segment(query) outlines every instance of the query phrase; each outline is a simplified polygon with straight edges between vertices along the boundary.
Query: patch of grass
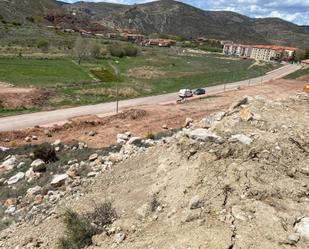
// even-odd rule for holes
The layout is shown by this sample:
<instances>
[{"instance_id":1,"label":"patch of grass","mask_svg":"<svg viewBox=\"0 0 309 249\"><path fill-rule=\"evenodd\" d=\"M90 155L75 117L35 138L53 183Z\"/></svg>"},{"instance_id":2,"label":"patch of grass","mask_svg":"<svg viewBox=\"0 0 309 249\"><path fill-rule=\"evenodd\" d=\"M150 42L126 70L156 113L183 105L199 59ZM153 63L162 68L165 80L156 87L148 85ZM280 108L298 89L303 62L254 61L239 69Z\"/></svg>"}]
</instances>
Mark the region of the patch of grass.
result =
<instances>
[{"instance_id":1,"label":"patch of grass","mask_svg":"<svg viewBox=\"0 0 309 249\"><path fill-rule=\"evenodd\" d=\"M109 71L105 69L103 69L103 68L99 70L95 69L90 70L91 73L96 77L103 82L111 82L116 81L116 77Z\"/></svg>"},{"instance_id":2,"label":"patch of grass","mask_svg":"<svg viewBox=\"0 0 309 249\"><path fill-rule=\"evenodd\" d=\"M0 106L0 117L3 116L10 116L14 115L25 114L34 112L39 111L39 108L33 107L35 108L21 108L11 109L1 108Z\"/></svg>"},{"instance_id":3,"label":"patch of grass","mask_svg":"<svg viewBox=\"0 0 309 249\"><path fill-rule=\"evenodd\" d=\"M34 86L39 87L43 87L54 86L57 84L64 84L76 82L82 82L86 81L91 82L92 80L88 74L77 65L68 59L38 59L16 58L0 58L0 78L2 81L9 82L17 86L24 87Z\"/></svg>"},{"instance_id":4,"label":"patch of grass","mask_svg":"<svg viewBox=\"0 0 309 249\"><path fill-rule=\"evenodd\" d=\"M305 69L301 69L295 72L284 77L286 79L296 79L300 77L305 75L309 75L309 68L303 68Z\"/></svg>"}]
</instances>

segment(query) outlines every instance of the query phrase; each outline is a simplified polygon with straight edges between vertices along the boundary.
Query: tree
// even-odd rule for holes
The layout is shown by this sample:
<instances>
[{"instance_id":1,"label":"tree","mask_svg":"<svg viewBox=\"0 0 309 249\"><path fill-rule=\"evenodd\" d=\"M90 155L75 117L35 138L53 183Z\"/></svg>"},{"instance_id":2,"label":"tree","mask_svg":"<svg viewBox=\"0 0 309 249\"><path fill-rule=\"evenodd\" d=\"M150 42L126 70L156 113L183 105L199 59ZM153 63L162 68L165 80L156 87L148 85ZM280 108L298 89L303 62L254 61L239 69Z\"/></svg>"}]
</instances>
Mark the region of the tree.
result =
<instances>
[{"instance_id":1,"label":"tree","mask_svg":"<svg viewBox=\"0 0 309 249\"><path fill-rule=\"evenodd\" d=\"M95 42L91 43L89 45L89 50L91 57L96 58L100 58L101 56L101 45Z\"/></svg>"},{"instance_id":2,"label":"tree","mask_svg":"<svg viewBox=\"0 0 309 249\"><path fill-rule=\"evenodd\" d=\"M299 62L305 59L306 51L301 49L297 49L295 52L294 57L294 61Z\"/></svg>"},{"instance_id":3,"label":"tree","mask_svg":"<svg viewBox=\"0 0 309 249\"><path fill-rule=\"evenodd\" d=\"M89 49L89 44L87 40L79 36L76 40L73 49L73 55L77 60L79 65L80 63L81 65L81 61L86 58L90 54Z\"/></svg>"}]
</instances>

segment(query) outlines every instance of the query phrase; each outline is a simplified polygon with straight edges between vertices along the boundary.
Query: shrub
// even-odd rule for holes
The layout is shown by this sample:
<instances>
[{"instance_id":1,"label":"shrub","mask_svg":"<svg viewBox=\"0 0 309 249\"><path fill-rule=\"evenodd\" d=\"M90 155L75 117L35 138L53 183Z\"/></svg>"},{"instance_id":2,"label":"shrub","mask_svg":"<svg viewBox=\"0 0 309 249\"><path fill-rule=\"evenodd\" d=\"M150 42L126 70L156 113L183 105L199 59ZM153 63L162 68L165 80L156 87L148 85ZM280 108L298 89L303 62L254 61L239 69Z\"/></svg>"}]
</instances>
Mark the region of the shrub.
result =
<instances>
[{"instance_id":1,"label":"shrub","mask_svg":"<svg viewBox=\"0 0 309 249\"><path fill-rule=\"evenodd\" d=\"M95 204L94 203L95 209L94 207L94 212L86 214L87 220L91 222L92 224L96 224L94 225L101 230L103 229L103 227L113 222L117 216L117 214L115 210L110 202L103 202L105 203L99 205Z\"/></svg>"},{"instance_id":2,"label":"shrub","mask_svg":"<svg viewBox=\"0 0 309 249\"><path fill-rule=\"evenodd\" d=\"M73 249L82 248L88 246L92 244L92 236L100 233L104 230L105 226L112 223L117 216L116 212L108 201L100 205L95 205L93 213L88 213L83 215L79 215L71 210L67 210L64 215L65 233L65 237L60 238L58 245L58 249Z\"/></svg>"},{"instance_id":3,"label":"shrub","mask_svg":"<svg viewBox=\"0 0 309 249\"><path fill-rule=\"evenodd\" d=\"M112 56L121 58L125 56L125 51L121 46L117 45L113 45L109 47L109 51Z\"/></svg>"},{"instance_id":4,"label":"shrub","mask_svg":"<svg viewBox=\"0 0 309 249\"><path fill-rule=\"evenodd\" d=\"M124 47L125 55L128 56L133 57L137 56L138 52L138 48L135 46L132 45L128 45Z\"/></svg>"},{"instance_id":5,"label":"shrub","mask_svg":"<svg viewBox=\"0 0 309 249\"><path fill-rule=\"evenodd\" d=\"M47 51L49 47L49 42L47 40L43 39L41 40L39 40L37 44L37 47L43 51Z\"/></svg>"},{"instance_id":6,"label":"shrub","mask_svg":"<svg viewBox=\"0 0 309 249\"><path fill-rule=\"evenodd\" d=\"M66 230L66 237L61 237L58 243L58 248L61 249L67 249L82 248L86 246L91 245L92 241L92 236L96 234L97 232L95 228L83 217L79 215L71 210L67 210L64 215L64 222Z\"/></svg>"},{"instance_id":7,"label":"shrub","mask_svg":"<svg viewBox=\"0 0 309 249\"><path fill-rule=\"evenodd\" d=\"M146 135L146 139L150 139L154 140L155 139L155 135L150 131L148 131Z\"/></svg>"},{"instance_id":8,"label":"shrub","mask_svg":"<svg viewBox=\"0 0 309 249\"><path fill-rule=\"evenodd\" d=\"M45 143L37 146L36 147L33 152L34 154L35 159L40 159L47 163L52 162L54 162L58 160L56 155L56 151L55 151L54 147L49 144Z\"/></svg>"}]
</instances>

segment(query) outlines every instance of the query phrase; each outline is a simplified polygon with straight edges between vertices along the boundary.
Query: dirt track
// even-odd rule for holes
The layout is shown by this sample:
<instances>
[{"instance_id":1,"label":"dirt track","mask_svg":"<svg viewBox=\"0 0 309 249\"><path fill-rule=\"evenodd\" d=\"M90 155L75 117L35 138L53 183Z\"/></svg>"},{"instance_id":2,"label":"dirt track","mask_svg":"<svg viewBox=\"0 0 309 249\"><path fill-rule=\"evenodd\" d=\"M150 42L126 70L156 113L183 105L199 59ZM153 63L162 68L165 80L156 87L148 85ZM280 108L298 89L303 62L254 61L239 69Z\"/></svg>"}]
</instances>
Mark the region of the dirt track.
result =
<instances>
[{"instance_id":1,"label":"dirt track","mask_svg":"<svg viewBox=\"0 0 309 249\"><path fill-rule=\"evenodd\" d=\"M237 90L210 96L206 99L196 100L186 104L180 105L171 104L167 105L145 105L139 106L132 110L130 108L124 109L124 114L117 116L104 117L100 118L96 116L86 116L72 119L70 123L53 127L26 129L26 130L11 132L4 132L0 133L0 145L9 147L21 144L26 144L25 137L35 135L39 139L31 143L53 142L57 139L67 142L81 141L86 142L89 146L99 148L115 143L115 138L117 133L129 131L135 136L145 136L148 132L155 133L166 131L161 127L165 125L169 128L177 129L181 127L187 117L198 119L202 118L207 114L219 111L229 106L236 99L242 96L247 95L253 96L258 95L265 96L270 99L276 99L285 98L302 90L304 82L300 81L282 80L277 80L261 86L247 87ZM90 131L94 131L98 133L95 137L91 137L86 134ZM48 137L43 133L48 130L52 135L52 137ZM4 142L7 138L9 142Z\"/></svg>"}]
</instances>

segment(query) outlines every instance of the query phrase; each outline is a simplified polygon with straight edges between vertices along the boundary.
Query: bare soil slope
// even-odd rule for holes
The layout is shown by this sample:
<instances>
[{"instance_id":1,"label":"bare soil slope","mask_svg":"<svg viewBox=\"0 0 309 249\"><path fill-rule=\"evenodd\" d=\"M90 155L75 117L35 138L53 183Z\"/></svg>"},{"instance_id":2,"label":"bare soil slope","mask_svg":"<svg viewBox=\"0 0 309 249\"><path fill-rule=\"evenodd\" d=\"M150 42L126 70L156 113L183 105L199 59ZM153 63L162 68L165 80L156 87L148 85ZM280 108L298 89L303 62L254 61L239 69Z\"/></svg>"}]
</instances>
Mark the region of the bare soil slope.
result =
<instances>
[{"instance_id":1,"label":"bare soil slope","mask_svg":"<svg viewBox=\"0 0 309 249\"><path fill-rule=\"evenodd\" d=\"M112 202L119 216L113 224L107 227L105 232L92 238L94 244L88 248L118 248L122 249L153 248L167 249L176 248L238 249L242 248L261 249L277 249L308 248L309 233L299 228L309 216L308 202L309 150L309 96L304 94L281 101L270 100L261 96L242 98L223 112L205 116L201 121L188 122L188 127L169 138L160 139L155 146L148 148L142 153L132 154L124 151L140 150L128 143L123 146L123 155L131 155L108 170L104 169L93 179L84 179L82 185L76 187L74 178L66 183L66 187L62 188L63 198L54 206L46 203L42 204L45 211L35 216L29 221L14 225L0 233L0 248L31 248L38 244L40 248L56 248L57 239L63 234L63 225L60 218L65 208L69 207L81 213L91 210L94 201L100 203L108 200ZM126 238L116 244L115 235L121 231Z\"/></svg>"}]
</instances>

